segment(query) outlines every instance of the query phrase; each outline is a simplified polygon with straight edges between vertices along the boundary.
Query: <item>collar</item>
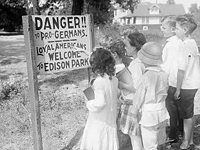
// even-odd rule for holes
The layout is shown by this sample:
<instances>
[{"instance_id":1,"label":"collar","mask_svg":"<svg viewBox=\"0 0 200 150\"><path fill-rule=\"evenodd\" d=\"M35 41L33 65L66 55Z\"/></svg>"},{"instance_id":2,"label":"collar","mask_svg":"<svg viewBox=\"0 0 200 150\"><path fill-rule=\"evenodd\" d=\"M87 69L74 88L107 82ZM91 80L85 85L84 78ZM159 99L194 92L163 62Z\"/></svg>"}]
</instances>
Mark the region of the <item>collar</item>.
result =
<instances>
[{"instance_id":1,"label":"collar","mask_svg":"<svg viewBox=\"0 0 200 150\"><path fill-rule=\"evenodd\" d=\"M122 63L120 64L116 64L115 67L115 72L117 73L124 69L125 67L126 66Z\"/></svg>"},{"instance_id":2,"label":"collar","mask_svg":"<svg viewBox=\"0 0 200 150\"><path fill-rule=\"evenodd\" d=\"M153 66L145 68L145 71L151 71L160 72L162 70L160 66Z\"/></svg>"},{"instance_id":3,"label":"collar","mask_svg":"<svg viewBox=\"0 0 200 150\"><path fill-rule=\"evenodd\" d=\"M176 37L178 36L173 36L171 37L166 40L167 42L179 39Z\"/></svg>"}]
</instances>

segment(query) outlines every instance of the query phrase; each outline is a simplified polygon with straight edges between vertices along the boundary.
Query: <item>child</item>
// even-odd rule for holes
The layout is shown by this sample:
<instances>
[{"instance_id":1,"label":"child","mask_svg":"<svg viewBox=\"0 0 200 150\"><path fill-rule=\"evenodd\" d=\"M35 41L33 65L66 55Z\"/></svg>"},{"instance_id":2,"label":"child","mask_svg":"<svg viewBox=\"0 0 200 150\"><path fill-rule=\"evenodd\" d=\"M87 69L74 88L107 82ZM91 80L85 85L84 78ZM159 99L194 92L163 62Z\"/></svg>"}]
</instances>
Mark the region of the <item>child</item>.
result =
<instances>
[{"instance_id":1,"label":"child","mask_svg":"<svg viewBox=\"0 0 200 150\"><path fill-rule=\"evenodd\" d=\"M165 99L167 95L168 85L168 75L161 69L160 65L162 62L162 47L154 42L147 42L138 53L138 57L144 64L146 68L146 72L142 76L138 83L138 87L134 96L134 99L136 99L135 108L131 109L133 114L138 115L138 112L141 108L141 118L140 122L141 126L141 131L144 150L157 150L157 146L164 144L166 139L166 134L165 130L166 124L167 119L169 118L167 110L165 106Z\"/></svg>"},{"instance_id":2,"label":"child","mask_svg":"<svg viewBox=\"0 0 200 150\"><path fill-rule=\"evenodd\" d=\"M119 85L120 89L130 91L133 93L135 93L135 89L137 89L138 81L141 77L145 70L145 68L141 61L137 58L137 54L138 52L146 41L146 40L143 34L137 31L136 32L129 34L126 40L125 39L126 49L127 55L133 57L134 60L132 60L128 68L131 73L132 81L132 85L126 83L121 81L119 81ZM137 101L137 99L130 98L129 103L127 103L123 104L121 108L121 114L120 125L121 131L125 134L129 134L129 135L131 139L132 146L134 150L141 150L142 148L141 136L140 135L138 132L137 127L135 127L137 123L135 122L137 117L134 116L131 111L132 107L134 107L135 101Z\"/></svg>"},{"instance_id":3,"label":"child","mask_svg":"<svg viewBox=\"0 0 200 150\"><path fill-rule=\"evenodd\" d=\"M174 16L167 16L162 19L162 24L161 29L163 33L165 38L167 38L166 43L163 49L163 56L162 54L163 63L161 66L162 68L168 75L173 74L174 70L176 70L177 66L174 64L177 64L177 60L179 53L179 47L182 41L175 36L176 21L176 17ZM183 118L182 120L179 116L178 109L178 101L174 99L175 88L172 87L172 83L174 82L172 78L169 78L169 84L168 95L166 99L166 106L170 116L170 125L168 137L167 142L171 144L177 142L179 138L178 137L178 132L177 130L178 128L181 134L183 131Z\"/></svg>"},{"instance_id":4,"label":"child","mask_svg":"<svg viewBox=\"0 0 200 150\"><path fill-rule=\"evenodd\" d=\"M110 50L115 60L116 65L115 66L116 72L116 76L118 79L118 81L124 82L128 84L128 85L132 87L133 90L134 86L133 88L132 78L131 75L129 71L125 66L123 62L123 59L125 55L126 51L124 42L121 40L117 40L112 43L110 47ZM120 90L120 92L118 104L118 115L117 120L118 134L119 144L119 148L122 148L128 144L130 144L130 139L128 135L127 134L123 134L120 130L120 123L121 109L121 105L125 103L126 101L130 101L133 97L133 92L128 90L123 89L125 90ZM133 118L133 121L137 122L137 118Z\"/></svg>"},{"instance_id":5,"label":"child","mask_svg":"<svg viewBox=\"0 0 200 150\"><path fill-rule=\"evenodd\" d=\"M121 32L121 37L124 42L126 42L128 39L128 35L132 33L138 32L137 28L134 26L129 26L127 29L127 26L124 30L123 28ZM133 59L129 58L131 57L126 54L123 58L123 63L124 63L126 67L128 67L130 63L132 60Z\"/></svg>"},{"instance_id":6,"label":"child","mask_svg":"<svg viewBox=\"0 0 200 150\"><path fill-rule=\"evenodd\" d=\"M124 101L125 100L128 99L130 100L131 98L132 100L133 94L135 91L133 86L132 79L131 75L129 71L125 66L123 62L123 59L125 55L126 51L124 42L120 40L116 40L118 41L113 42L110 47L110 50L114 57L115 61L116 77L117 77L119 81L124 82L130 86L130 90L123 89L121 92L123 96Z\"/></svg>"},{"instance_id":7,"label":"child","mask_svg":"<svg viewBox=\"0 0 200 150\"><path fill-rule=\"evenodd\" d=\"M133 58L133 59L128 67L129 71L130 71L132 76L133 82L134 87L137 88L137 83L138 81L141 77L145 70L145 68L143 64L137 57L138 51L140 51L141 48L146 42L145 36L141 33L136 31L136 32L129 34L126 41L125 42L127 55ZM123 85L122 84L123 88L127 88L125 87L127 86Z\"/></svg>"},{"instance_id":8,"label":"child","mask_svg":"<svg viewBox=\"0 0 200 150\"><path fill-rule=\"evenodd\" d=\"M196 43L194 39L191 39L191 35L196 28L197 28L197 24L196 23L192 17L185 15L181 15L183 16L178 16L176 19L176 36L182 40L183 42L180 47L178 62L177 76L173 76L178 78L176 79L177 83L174 83L173 87L176 87L174 98L178 100L179 102L179 106L178 104L180 116L184 119L184 136L182 144L180 146L181 149L186 149L193 145L194 120L194 98L198 88L199 88L200 84L200 69L198 52L198 48Z\"/></svg>"},{"instance_id":9,"label":"child","mask_svg":"<svg viewBox=\"0 0 200 150\"><path fill-rule=\"evenodd\" d=\"M90 62L93 73L98 74L93 84L95 98L87 102L87 107L89 111L89 115L87 121L84 131L81 143L80 150L118 150L118 142L116 125L117 105L118 82L117 78L115 76L115 61L111 53L107 50L102 48L98 48L97 50L92 53L92 59L90 59Z\"/></svg>"}]
</instances>

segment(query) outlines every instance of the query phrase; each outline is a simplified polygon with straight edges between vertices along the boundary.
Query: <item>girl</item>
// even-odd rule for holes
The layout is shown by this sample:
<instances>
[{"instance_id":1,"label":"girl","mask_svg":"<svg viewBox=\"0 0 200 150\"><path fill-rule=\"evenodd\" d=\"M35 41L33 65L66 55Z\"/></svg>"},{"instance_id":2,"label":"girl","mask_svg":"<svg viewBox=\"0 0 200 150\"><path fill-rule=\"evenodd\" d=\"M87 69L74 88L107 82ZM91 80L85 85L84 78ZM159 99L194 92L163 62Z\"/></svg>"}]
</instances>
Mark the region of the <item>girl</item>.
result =
<instances>
[{"instance_id":1,"label":"girl","mask_svg":"<svg viewBox=\"0 0 200 150\"><path fill-rule=\"evenodd\" d=\"M131 73L133 86L129 86L131 85L121 81L119 81L119 85L120 89L125 90L123 89L130 91L135 92L135 88L137 91L137 87L138 81L141 77L144 72L145 68L144 64L137 58L137 53L146 42L146 40L143 34L137 31L133 33L130 33L125 41L127 55L132 57L133 59L130 63L129 67L128 68ZM132 146L134 150L141 150L143 146L142 147L141 137L138 129L140 129L136 126L137 124L135 119L136 115L132 114L131 110L134 109L134 103L138 100L134 99L131 99L130 101L122 105L121 110L121 114L120 125L121 131L125 134L129 134L129 135L131 139Z\"/></svg>"},{"instance_id":2,"label":"girl","mask_svg":"<svg viewBox=\"0 0 200 150\"><path fill-rule=\"evenodd\" d=\"M118 108L117 125L118 131L119 147L121 150L124 146L128 146L127 145L125 145L130 143L130 139L128 135L127 134L123 134L120 130L120 126L121 104L127 102L125 101L130 101L130 99L133 99L133 93L132 89L134 89L132 82L132 78L130 72L127 68L123 62L123 59L125 56L126 51L124 42L121 40L117 40L113 42L110 47L110 50L115 60L115 64L116 76L118 79L118 81L121 81L127 84L129 84L129 86L132 86L131 91L125 90L118 90L120 91L119 93L120 95L118 101ZM137 118L134 119L137 121Z\"/></svg>"},{"instance_id":3,"label":"girl","mask_svg":"<svg viewBox=\"0 0 200 150\"><path fill-rule=\"evenodd\" d=\"M118 150L118 142L116 125L117 105L118 82L117 78L115 76L115 62L113 57L111 53L107 50L102 48L99 48L91 54L92 58L90 62L92 70L97 76L95 80L93 85L95 98L93 100L87 101L87 107L89 111L89 114L83 135L80 149L83 150Z\"/></svg>"}]
</instances>

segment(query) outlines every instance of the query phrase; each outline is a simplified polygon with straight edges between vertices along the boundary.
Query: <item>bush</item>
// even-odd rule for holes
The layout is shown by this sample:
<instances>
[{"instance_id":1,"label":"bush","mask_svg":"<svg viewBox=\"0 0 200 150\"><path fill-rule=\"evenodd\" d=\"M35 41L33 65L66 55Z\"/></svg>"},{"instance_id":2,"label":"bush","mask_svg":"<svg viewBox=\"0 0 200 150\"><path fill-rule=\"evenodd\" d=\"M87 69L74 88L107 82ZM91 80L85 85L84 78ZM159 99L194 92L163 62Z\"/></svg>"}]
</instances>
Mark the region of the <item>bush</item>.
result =
<instances>
[{"instance_id":1,"label":"bush","mask_svg":"<svg viewBox=\"0 0 200 150\"><path fill-rule=\"evenodd\" d=\"M109 38L111 38L113 40L121 39L122 33L125 30L129 28L132 28L133 30L137 29L132 25L124 25L124 26L117 24L105 24L107 25L95 27L95 45L108 45L109 43ZM144 34L148 42L149 41L154 41L159 43L162 44L164 39L161 31L159 30L149 30L145 31L139 31L142 32Z\"/></svg>"}]
</instances>

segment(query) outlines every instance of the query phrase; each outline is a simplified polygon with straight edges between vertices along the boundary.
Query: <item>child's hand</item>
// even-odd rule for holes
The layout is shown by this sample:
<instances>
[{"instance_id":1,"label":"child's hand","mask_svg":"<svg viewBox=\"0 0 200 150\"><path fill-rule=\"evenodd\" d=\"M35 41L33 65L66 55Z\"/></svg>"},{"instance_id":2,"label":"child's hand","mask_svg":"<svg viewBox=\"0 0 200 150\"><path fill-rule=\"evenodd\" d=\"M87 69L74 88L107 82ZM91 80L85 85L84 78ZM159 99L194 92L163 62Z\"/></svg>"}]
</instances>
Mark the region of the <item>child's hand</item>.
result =
<instances>
[{"instance_id":1,"label":"child's hand","mask_svg":"<svg viewBox=\"0 0 200 150\"><path fill-rule=\"evenodd\" d=\"M122 90L123 88L123 82L119 81L118 84L119 89Z\"/></svg>"},{"instance_id":2,"label":"child's hand","mask_svg":"<svg viewBox=\"0 0 200 150\"><path fill-rule=\"evenodd\" d=\"M180 100L180 90L176 90L175 94L174 95L174 99L178 100L179 98Z\"/></svg>"}]
</instances>

